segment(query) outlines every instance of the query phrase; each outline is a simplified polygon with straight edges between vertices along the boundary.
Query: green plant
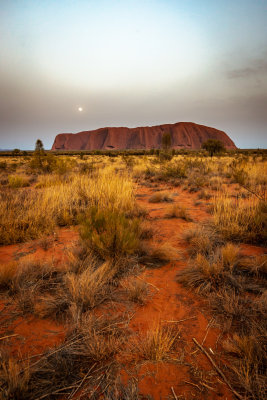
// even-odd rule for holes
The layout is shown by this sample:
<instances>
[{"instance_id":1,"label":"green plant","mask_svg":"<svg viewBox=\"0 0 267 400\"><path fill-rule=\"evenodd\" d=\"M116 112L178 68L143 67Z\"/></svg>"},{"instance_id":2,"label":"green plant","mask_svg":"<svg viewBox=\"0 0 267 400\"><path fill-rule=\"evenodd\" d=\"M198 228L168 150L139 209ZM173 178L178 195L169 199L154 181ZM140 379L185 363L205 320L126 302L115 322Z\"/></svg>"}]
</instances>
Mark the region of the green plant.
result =
<instances>
[{"instance_id":1,"label":"green plant","mask_svg":"<svg viewBox=\"0 0 267 400\"><path fill-rule=\"evenodd\" d=\"M139 245L140 227L140 223L137 218L131 219L126 218L121 212L110 209L100 209L96 207L92 207L89 211L86 219L83 221L81 229L81 238L87 243L89 248L96 252L101 257L105 259L108 258L115 258L127 255L133 255L138 249Z\"/></svg>"},{"instance_id":2,"label":"green plant","mask_svg":"<svg viewBox=\"0 0 267 400\"><path fill-rule=\"evenodd\" d=\"M20 154L21 153L20 149L15 148L12 152L12 155L15 156Z\"/></svg>"},{"instance_id":3,"label":"green plant","mask_svg":"<svg viewBox=\"0 0 267 400\"><path fill-rule=\"evenodd\" d=\"M212 139L208 139L207 141L202 144L202 148L208 151L211 157L215 154L218 153L219 153L225 150L225 148L222 142L218 140Z\"/></svg>"}]
</instances>

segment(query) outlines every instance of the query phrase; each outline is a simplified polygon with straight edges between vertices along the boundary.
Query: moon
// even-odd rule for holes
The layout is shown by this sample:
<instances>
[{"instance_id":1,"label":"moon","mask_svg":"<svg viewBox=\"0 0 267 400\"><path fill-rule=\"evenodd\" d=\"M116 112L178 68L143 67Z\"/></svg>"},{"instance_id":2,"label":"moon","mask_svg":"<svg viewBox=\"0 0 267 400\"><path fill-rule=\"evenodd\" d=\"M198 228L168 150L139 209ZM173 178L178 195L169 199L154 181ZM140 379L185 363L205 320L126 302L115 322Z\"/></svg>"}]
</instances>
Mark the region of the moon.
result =
<instances>
[{"instance_id":1,"label":"moon","mask_svg":"<svg viewBox=\"0 0 267 400\"><path fill-rule=\"evenodd\" d=\"M78 107L78 111L81 112L83 111L83 108L82 107Z\"/></svg>"}]
</instances>

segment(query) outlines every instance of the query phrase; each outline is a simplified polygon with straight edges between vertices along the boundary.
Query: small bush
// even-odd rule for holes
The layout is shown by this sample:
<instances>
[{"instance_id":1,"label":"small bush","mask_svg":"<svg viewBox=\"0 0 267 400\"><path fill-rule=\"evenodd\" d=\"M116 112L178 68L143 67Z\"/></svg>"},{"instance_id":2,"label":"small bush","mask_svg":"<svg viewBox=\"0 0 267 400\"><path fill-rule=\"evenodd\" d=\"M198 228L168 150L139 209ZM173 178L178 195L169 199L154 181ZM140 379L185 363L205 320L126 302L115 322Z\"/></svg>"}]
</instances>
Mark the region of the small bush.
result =
<instances>
[{"instance_id":1,"label":"small bush","mask_svg":"<svg viewBox=\"0 0 267 400\"><path fill-rule=\"evenodd\" d=\"M101 210L95 207L92 207L89 212L86 220L82 223L81 234L82 239L87 243L89 248L96 252L98 255L104 259L109 258L115 258L136 253L139 247L140 224L138 219L128 219L120 212L109 209Z\"/></svg>"},{"instance_id":2,"label":"small bush","mask_svg":"<svg viewBox=\"0 0 267 400\"><path fill-rule=\"evenodd\" d=\"M211 253L204 255L199 252L193 260L192 258L190 267L185 269L178 273L178 281L186 286L194 288L200 293L207 293L215 291L223 287L228 287L237 291L242 290L242 286L239 280L239 278L232 275L233 268L237 263L239 256L239 249L230 243L223 246L225 247L218 248L216 252Z\"/></svg>"}]
</instances>

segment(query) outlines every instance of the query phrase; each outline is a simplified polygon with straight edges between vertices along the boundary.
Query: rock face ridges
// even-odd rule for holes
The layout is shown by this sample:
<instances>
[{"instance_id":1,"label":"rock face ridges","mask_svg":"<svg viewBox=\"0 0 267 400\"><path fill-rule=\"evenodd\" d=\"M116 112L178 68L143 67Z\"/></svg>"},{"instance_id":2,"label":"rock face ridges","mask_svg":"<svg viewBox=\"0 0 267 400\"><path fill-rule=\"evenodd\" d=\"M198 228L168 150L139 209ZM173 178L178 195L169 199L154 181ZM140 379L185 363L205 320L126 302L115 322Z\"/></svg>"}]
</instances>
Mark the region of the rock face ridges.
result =
<instances>
[{"instance_id":1,"label":"rock face ridges","mask_svg":"<svg viewBox=\"0 0 267 400\"><path fill-rule=\"evenodd\" d=\"M170 133L172 148L178 149L182 148L191 149L200 149L203 142L209 139L216 139L221 141L227 149L232 149L236 148L234 143L225 132L209 127L189 122L181 122L173 124L168 124L153 126L132 128L122 127L108 127L95 130L79 132L75 134L69 133L62 133L57 135L51 150L112 150L135 149L157 149L161 147L163 133Z\"/></svg>"}]
</instances>

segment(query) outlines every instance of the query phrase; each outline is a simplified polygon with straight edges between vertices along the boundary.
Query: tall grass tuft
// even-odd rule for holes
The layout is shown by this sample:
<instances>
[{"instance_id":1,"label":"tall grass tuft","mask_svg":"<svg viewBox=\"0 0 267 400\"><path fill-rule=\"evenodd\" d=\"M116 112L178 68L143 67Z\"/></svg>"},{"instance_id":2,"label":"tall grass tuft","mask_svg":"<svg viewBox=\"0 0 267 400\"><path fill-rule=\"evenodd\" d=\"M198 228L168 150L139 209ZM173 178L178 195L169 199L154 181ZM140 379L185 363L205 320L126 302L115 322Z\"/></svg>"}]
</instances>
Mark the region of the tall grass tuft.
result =
<instances>
[{"instance_id":1,"label":"tall grass tuft","mask_svg":"<svg viewBox=\"0 0 267 400\"><path fill-rule=\"evenodd\" d=\"M267 244L267 203L263 201L259 201L257 198L241 199L242 198L233 199L224 194L215 199L214 210L214 224L227 240L236 240L250 243L263 244Z\"/></svg>"},{"instance_id":2,"label":"tall grass tuft","mask_svg":"<svg viewBox=\"0 0 267 400\"><path fill-rule=\"evenodd\" d=\"M170 358L170 353L174 349L177 339L179 335L179 330L175 331L172 328L163 326L160 323L146 333L145 338L142 338L141 341L136 343L136 346L141 356L142 357L147 360L158 361L162 361Z\"/></svg>"},{"instance_id":3,"label":"tall grass tuft","mask_svg":"<svg viewBox=\"0 0 267 400\"><path fill-rule=\"evenodd\" d=\"M75 174L72 179L66 181L62 178L57 186L45 187L36 191L24 189L15 192L10 190L5 191L0 193L0 244L10 244L30 240L52 232L58 226L64 226L76 224L79 219L79 215L83 214L92 206L97 206L101 208L110 208L111 210L130 211L134 209L134 202L133 185L131 180L128 175L103 172L102 174L97 173L92 176Z\"/></svg>"}]
</instances>

